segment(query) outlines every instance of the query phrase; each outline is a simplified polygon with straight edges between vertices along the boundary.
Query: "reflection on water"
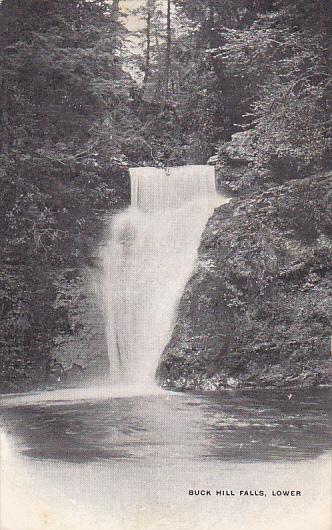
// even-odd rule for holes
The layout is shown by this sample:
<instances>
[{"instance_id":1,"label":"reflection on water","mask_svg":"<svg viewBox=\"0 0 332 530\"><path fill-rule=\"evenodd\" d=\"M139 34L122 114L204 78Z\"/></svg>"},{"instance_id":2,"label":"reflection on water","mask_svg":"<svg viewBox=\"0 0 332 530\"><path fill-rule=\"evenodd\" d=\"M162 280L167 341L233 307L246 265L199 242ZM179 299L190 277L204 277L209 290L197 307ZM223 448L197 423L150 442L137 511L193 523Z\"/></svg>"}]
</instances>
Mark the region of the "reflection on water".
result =
<instances>
[{"instance_id":1,"label":"reflection on water","mask_svg":"<svg viewBox=\"0 0 332 530\"><path fill-rule=\"evenodd\" d=\"M224 392L218 395L185 395L152 390L148 396L137 390L117 389L111 392L100 389L62 391L6 397L0 410L7 435L2 438L1 479L1 530L147 530L290 530L330 530L330 458L327 452L330 447L328 412L330 389L319 389L308 392L292 391L292 396L282 391ZM302 490L298 497L274 497L273 490ZM187 493L191 490L211 490L211 496L192 497ZM265 492L263 496L240 496L240 490ZM216 496L216 490L234 491L234 496Z\"/></svg>"},{"instance_id":2,"label":"reflection on water","mask_svg":"<svg viewBox=\"0 0 332 530\"><path fill-rule=\"evenodd\" d=\"M120 397L111 399L91 400L87 399L65 402L42 401L22 404L22 400L6 400L7 407L3 414L5 428L20 441L21 451L28 456L41 459L53 459L74 462L91 461L101 459L141 459L149 463L160 461L212 459L240 461L259 461L303 459L319 455L331 447L329 408L330 389L318 389L309 391L293 391L292 396L283 391L241 391L204 395L187 395L164 392L156 395Z\"/></svg>"}]
</instances>

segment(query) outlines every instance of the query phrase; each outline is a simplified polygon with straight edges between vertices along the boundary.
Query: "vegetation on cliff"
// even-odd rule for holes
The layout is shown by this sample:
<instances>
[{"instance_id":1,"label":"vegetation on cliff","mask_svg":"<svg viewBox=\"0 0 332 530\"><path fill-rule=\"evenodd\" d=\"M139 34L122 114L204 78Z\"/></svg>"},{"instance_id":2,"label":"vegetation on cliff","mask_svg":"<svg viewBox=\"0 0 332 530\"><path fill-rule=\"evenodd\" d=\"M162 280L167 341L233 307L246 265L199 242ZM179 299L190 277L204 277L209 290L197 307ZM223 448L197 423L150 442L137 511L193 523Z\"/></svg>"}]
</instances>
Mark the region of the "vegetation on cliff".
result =
<instances>
[{"instance_id":1,"label":"vegetation on cliff","mask_svg":"<svg viewBox=\"0 0 332 530\"><path fill-rule=\"evenodd\" d=\"M210 243L205 241L214 222L218 234L224 222L236 234L228 242L234 254L216 266L221 279L237 258L237 237L252 240L256 251L269 253L274 244L286 245L290 231L296 241L305 233L316 235L305 246L309 254L304 260L307 275L310 252L317 252L316 261L322 260L328 278L328 261L317 241L329 239L328 181L315 178L327 169L331 160L330 82L331 18L324 0L230 0L146 1L134 16L141 19L137 33L129 33L126 19L131 2L82 0L3 0L0 4L0 198L1 212L0 233L2 241L0 291L0 383L3 390L20 388L58 377L63 366L54 367L52 352L66 348L66 344L85 333L84 320L78 307L87 304L81 269L97 265L93 250L100 236L106 212L122 207L129 200L128 171L129 165L204 163L214 155L219 185L246 199L217 213L205 235L201 257ZM312 345L312 356L326 355L327 309L324 305L309 323L323 341ZM226 314L229 321L255 312L254 293L249 284L241 286L247 293L241 309ZM251 193L270 192L273 210L281 199L277 216L260 206L261 195L248 198ZM274 279L277 296L290 280L280 275L283 264L277 260ZM302 206L306 185L312 192L311 212ZM270 268L264 260L256 264L262 268L262 282L268 282ZM244 212L243 222L229 220L233 208ZM286 305L300 299L294 288L288 292ZM273 328L277 320L261 316L263 322ZM257 330L253 324L252 335L246 335L247 349ZM260 234L264 226L271 226L270 237ZM240 343L235 342L227 352L236 347L247 358ZM257 221L251 218L250 208L257 209ZM249 272L258 283L258 272ZM296 188L293 179L304 182ZM297 346L287 352L296 355ZM276 357L285 357L283 348ZM218 346L213 355L221 355Z\"/></svg>"},{"instance_id":2,"label":"vegetation on cliff","mask_svg":"<svg viewBox=\"0 0 332 530\"><path fill-rule=\"evenodd\" d=\"M174 332L164 354L159 370L159 378L166 387L194 390L198 389L213 390L230 387L283 386L323 384L329 382L331 341L332 299L331 265L332 261L332 209L326 203L327 193L331 186L332 174L291 182L231 203L218 209L210 220L203 235L196 269L183 295Z\"/></svg>"},{"instance_id":3,"label":"vegetation on cliff","mask_svg":"<svg viewBox=\"0 0 332 530\"><path fill-rule=\"evenodd\" d=\"M128 195L128 184L124 176L123 151L116 123L127 111L131 82L118 60L120 25L102 2L25 1L3 1L0 6L1 130L1 174L1 218L0 229L2 242L1 265L1 355L0 378L3 388L12 388L47 378L51 367L50 351L55 337L60 333L75 333L69 316L71 296L67 297L68 305L60 304L80 276L79 267L87 263L91 238L97 236L101 216L106 209L123 204Z\"/></svg>"}]
</instances>

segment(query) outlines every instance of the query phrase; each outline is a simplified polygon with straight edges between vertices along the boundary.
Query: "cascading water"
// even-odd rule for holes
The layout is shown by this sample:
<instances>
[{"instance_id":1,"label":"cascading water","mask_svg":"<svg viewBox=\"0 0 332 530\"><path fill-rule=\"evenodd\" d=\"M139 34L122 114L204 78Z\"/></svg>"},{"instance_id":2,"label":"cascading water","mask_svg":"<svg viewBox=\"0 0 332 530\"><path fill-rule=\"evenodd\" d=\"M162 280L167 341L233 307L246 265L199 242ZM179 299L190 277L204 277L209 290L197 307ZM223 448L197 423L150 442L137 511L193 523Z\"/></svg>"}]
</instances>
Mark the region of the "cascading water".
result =
<instances>
[{"instance_id":1,"label":"cascading water","mask_svg":"<svg viewBox=\"0 0 332 530\"><path fill-rule=\"evenodd\" d=\"M227 200L216 193L214 168L210 166L185 166L165 169L149 167L131 169L131 206L125 211L115 216L110 224L110 238L104 250L104 281L103 285L111 379L112 384L140 385L149 386L154 384L155 372L162 352L169 339L173 327L177 304L193 269L201 235L206 223L214 208Z\"/></svg>"}]
</instances>

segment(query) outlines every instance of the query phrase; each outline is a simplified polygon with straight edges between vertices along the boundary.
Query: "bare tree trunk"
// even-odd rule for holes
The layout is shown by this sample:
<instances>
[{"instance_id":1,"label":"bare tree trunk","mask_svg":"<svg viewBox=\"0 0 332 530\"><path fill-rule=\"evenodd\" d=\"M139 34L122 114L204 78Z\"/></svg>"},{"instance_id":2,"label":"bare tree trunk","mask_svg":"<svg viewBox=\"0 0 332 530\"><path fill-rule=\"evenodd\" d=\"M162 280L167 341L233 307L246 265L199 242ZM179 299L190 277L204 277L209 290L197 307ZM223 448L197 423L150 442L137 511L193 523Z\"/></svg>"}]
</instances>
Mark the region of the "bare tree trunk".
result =
<instances>
[{"instance_id":1,"label":"bare tree trunk","mask_svg":"<svg viewBox=\"0 0 332 530\"><path fill-rule=\"evenodd\" d=\"M162 63L162 54L160 49L160 45L158 31L156 28L155 33L156 50L158 55L158 66L159 64L158 73L157 87L156 89L155 100L159 103L161 102L162 98L162 94L163 76L160 70L160 66Z\"/></svg>"},{"instance_id":2,"label":"bare tree trunk","mask_svg":"<svg viewBox=\"0 0 332 530\"><path fill-rule=\"evenodd\" d=\"M212 0L210 0L209 3L209 7L208 14L209 18L208 27L208 37L209 47L211 50L214 46L214 19L215 15L214 6Z\"/></svg>"},{"instance_id":3,"label":"bare tree trunk","mask_svg":"<svg viewBox=\"0 0 332 530\"><path fill-rule=\"evenodd\" d=\"M146 44L146 52L145 69L143 82L141 92L141 97L143 97L146 86L149 79L150 72L151 52L151 27L152 5L152 0L147 0L147 21L146 19L147 24L146 28L147 34L146 32L147 37Z\"/></svg>"},{"instance_id":4,"label":"bare tree trunk","mask_svg":"<svg viewBox=\"0 0 332 530\"><path fill-rule=\"evenodd\" d=\"M166 50L165 73L165 104L167 103L169 96L169 84L171 68L171 51L172 37L171 32L172 28L171 23L171 0L167 0L167 37Z\"/></svg>"},{"instance_id":5,"label":"bare tree trunk","mask_svg":"<svg viewBox=\"0 0 332 530\"><path fill-rule=\"evenodd\" d=\"M222 72L220 64L220 61L216 60L212 51L216 47L215 38L215 31L214 27L215 21L215 6L213 0L209 0L208 7L208 20L207 33L208 47L210 51L210 61L213 68L216 76L221 83L223 78L222 76Z\"/></svg>"},{"instance_id":6,"label":"bare tree trunk","mask_svg":"<svg viewBox=\"0 0 332 530\"><path fill-rule=\"evenodd\" d=\"M8 65L7 65L5 48L10 44L11 40L10 26L5 22L10 18L11 8L10 0L3 0L0 4L0 153L8 154L10 146L10 135L8 111L10 94L8 78Z\"/></svg>"},{"instance_id":7,"label":"bare tree trunk","mask_svg":"<svg viewBox=\"0 0 332 530\"><path fill-rule=\"evenodd\" d=\"M120 0L113 0L112 7L112 13L111 15L114 22L118 22L120 12L119 3L120 5Z\"/></svg>"},{"instance_id":8,"label":"bare tree trunk","mask_svg":"<svg viewBox=\"0 0 332 530\"><path fill-rule=\"evenodd\" d=\"M7 108L8 101L8 89L5 74L3 73L1 82L0 91L0 153L8 154L9 150L9 136Z\"/></svg>"}]
</instances>

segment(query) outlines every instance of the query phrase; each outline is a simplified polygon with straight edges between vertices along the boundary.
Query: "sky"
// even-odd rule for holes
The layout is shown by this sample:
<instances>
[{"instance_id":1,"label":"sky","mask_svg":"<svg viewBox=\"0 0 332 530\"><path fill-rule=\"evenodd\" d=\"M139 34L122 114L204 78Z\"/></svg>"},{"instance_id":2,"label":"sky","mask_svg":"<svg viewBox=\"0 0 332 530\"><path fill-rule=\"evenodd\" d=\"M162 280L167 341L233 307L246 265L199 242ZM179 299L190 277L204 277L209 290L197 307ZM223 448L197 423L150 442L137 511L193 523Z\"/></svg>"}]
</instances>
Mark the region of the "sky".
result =
<instances>
[{"instance_id":1,"label":"sky","mask_svg":"<svg viewBox=\"0 0 332 530\"><path fill-rule=\"evenodd\" d=\"M129 12L140 7L144 6L147 2L144 0L121 0L120 5L123 10L123 11L127 11ZM126 24L127 28L131 31L134 31L142 28L142 22L138 20L138 18L133 15L129 15L127 19L126 20Z\"/></svg>"},{"instance_id":2,"label":"sky","mask_svg":"<svg viewBox=\"0 0 332 530\"><path fill-rule=\"evenodd\" d=\"M146 5L148 0L120 0L120 8L125 12L127 11L128 13L133 10ZM144 22L138 20L138 18L133 15L129 15L127 18L126 23L127 28L131 31L136 31L134 30L140 29L144 26ZM163 11L164 9L166 14L167 6L167 0L162 0L161 5Z\"/></svg>"}]
</instances>

